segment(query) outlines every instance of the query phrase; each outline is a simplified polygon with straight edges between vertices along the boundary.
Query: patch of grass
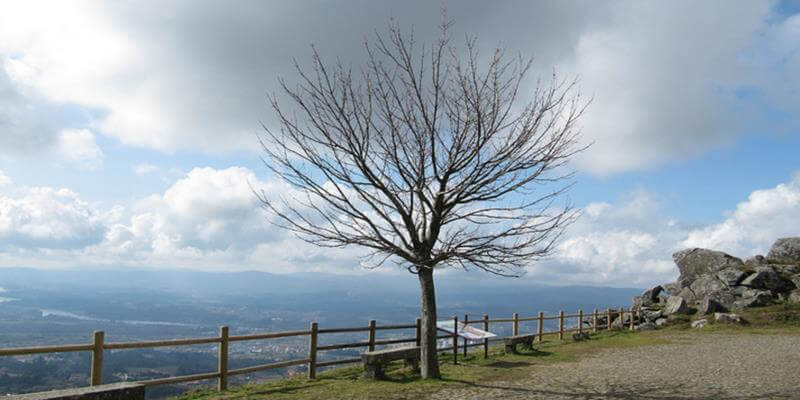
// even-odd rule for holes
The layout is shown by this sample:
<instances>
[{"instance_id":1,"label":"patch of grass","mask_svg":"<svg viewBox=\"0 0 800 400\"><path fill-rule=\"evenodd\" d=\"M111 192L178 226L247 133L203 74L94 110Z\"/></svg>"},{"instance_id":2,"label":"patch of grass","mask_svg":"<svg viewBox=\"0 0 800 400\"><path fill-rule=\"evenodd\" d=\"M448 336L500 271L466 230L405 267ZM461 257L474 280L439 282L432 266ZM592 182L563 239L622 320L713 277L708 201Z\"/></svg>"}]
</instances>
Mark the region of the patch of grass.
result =
<instances>
[{"instance_id":1,"label":"patch of grass","mask_svg":"<svg viewBox=\"0 0 800 400\"><path fill-rule=\"evenodd\" d=\"M460 353L457 366L452 364L452 353L439 355L443 380L425 380L403 367L401 362L394 363L387 368L387 380L372 381L361 378L363 371L361 366L335 369L318 374L318 379L310 381L301 376L239 386L221 394L210 389L190 392L175 399L186 400L231 399L289 399L296 400L319 399L347 399L360 398L381 399L414 398L429 394L449 385L468 385L496 380L511 380L531 375L531 369L555 363L576 361L585 356L602 349L640 346L667 343L665 339L658 336L657 331L647 332L612 331L593 334L590 340L575 342L568 340L561 341L550 339L534 345L535 351L523 350L518 354L504 354L502 346L491 346L489 358L484 359L482 349L471 353L465 358Z\"/></svg>"},{"instance_id":2,"label":"patch of grass","mask_svg":"<svg viewBox=\"0 0 800 400\"><path fill-rule=\"evenodd\" d=\"M361 366L335 369L319 373L317 380L308 380L303 376L299 376L238 386L221 394L211 389L194 391L176 398L177 400L245 399L307 400L314 399L405 399L425 397L449 386L485 384L494 381L510 381L527 378L536 373L536 368L543 368L551 364L577 361L600 350L672 343L693 343L694 335L713 334L787 334L800 335L800 304L782 304L773 306L748 309L736 312L749 322L744 326L713 322L713 316L681 316L672 318L672 325L655 331L633 332L626 330L605 331L592 335L590 340L575 342L568 340L561 341L549 335L543 343L534 343L535 351L523 350L518 354L504 354L502 346L492 346L488 358L484 360L482 348L477 348L464 359L460 353L457 366L452 364L452 353L440 354L441 380L425 380L402 366L401 362L394 363L387 368L387 379L378 381L363 380ZM704 329L690 329L690 321L706 317L710 323Z\"/></svg>"},{"instance_id":3,"label":"patch of grass","mask_svg":"<svg viewBox=\"0 0 800 400\"><path fill-rule=\"evenodd\" d=\"M667 331L691 331L699 334L706 333L764 334L800 334L800 304L783 303L765 307L748 308L734 312L746 321L743 325L732 323L716 322L713 315L697 315L693 317L685 316L674 321L681 321L666 328ZM690 322L705 318L708 322L707 326L701 329L691 329Z\"/></svg>"}]
</instances>

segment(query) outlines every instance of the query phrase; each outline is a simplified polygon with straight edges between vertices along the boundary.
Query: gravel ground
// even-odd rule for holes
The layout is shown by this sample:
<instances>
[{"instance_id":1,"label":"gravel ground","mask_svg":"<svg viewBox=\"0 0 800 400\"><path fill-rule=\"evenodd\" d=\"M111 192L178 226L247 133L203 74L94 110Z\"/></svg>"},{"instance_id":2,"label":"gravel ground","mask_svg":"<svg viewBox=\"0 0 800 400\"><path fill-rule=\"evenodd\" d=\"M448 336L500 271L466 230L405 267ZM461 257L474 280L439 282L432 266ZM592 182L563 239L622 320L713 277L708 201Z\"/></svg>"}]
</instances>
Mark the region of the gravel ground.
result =
<instances>
[{"instance_id":1,"label":"gravel ground","mask_svg":"<svg viewBox=\"0 0 800 400\"><path fill-rule=\"evenodd\" d=\"M432 395L432 399L669 399L800 399L800 335L738 335L704 334L700 335L682 335L670 337L671 344L635 348L603 350L577 362L524 368L530 369L529 378L512 382L497 381L443 390Z\"/></svg>"}]
</instances>

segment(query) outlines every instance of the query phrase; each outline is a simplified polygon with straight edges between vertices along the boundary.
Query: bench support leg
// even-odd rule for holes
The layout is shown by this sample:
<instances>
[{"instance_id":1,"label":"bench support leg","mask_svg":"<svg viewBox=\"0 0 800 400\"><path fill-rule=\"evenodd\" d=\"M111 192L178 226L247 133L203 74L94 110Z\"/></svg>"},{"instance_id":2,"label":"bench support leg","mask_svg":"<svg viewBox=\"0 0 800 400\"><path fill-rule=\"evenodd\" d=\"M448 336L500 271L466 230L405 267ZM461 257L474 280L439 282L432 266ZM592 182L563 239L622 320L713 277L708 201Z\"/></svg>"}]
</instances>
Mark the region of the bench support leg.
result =
<instances>
[{"instance_id":1,"label":"bench support leg","mask_svg":"<svg viewBox=\"0 0 800 400\"><path fill-rule=\"evenodd\" d=\"M533 350L533 339L529 340L531 341L527 341L523 342L524 348L528 350Z\"/></svg>"},{"instance_id":2,"label":"bench support leg","mask_svg":"<svg viewBox=\"0 0 800 400\"><path fill-rule=\"evenodd\" d=\"M419 373L420 372L419 363L419 359L415 358L405 359L405 366L412 369L411 370L415 373Z\"/></svg>"},{"instance_id":3,"label":"bench support leg","mask_svg":"<svg viewBox=\"0 0 800 400\"><path fill-rule=\"evenodd\" d=\"M516 348L516 344L506 344L505 347L505 353L508 354L517 354Z\"/></svg>"},{"instance_id":4,"label":"bench support leg","mask_svg":"<svg viewBox=\"0 0 800 400\"><path fill-rule=\"evenodd\" d=\"M373 380L382 379L384 375L382 367L380 364L369 364L364 366L364 378Z\"/></svg>"}]
</instances>

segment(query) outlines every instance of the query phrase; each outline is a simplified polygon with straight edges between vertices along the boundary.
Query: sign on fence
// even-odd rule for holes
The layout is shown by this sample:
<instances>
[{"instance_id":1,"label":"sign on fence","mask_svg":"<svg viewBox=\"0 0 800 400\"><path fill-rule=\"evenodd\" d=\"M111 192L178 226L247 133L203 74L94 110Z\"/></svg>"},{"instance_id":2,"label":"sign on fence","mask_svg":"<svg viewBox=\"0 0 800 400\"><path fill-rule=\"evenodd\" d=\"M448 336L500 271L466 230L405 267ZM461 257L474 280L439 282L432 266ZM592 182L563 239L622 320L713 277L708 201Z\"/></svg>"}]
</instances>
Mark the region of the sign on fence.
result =
<instances>
[{"instance_id":1,"label":"sign on fence","mask_svg":"<svg viewBox=\"0 0 800 400\"><path fill-rule=\"evenodd\" d=\"M496 334L489 332L458 322L456 334L458 336L468 340L482 340L488 338L496 337ZM445 320L443 321L437 321L437 329L450 333L454 333L454 320Z\"/></svg>"}]
</instances>

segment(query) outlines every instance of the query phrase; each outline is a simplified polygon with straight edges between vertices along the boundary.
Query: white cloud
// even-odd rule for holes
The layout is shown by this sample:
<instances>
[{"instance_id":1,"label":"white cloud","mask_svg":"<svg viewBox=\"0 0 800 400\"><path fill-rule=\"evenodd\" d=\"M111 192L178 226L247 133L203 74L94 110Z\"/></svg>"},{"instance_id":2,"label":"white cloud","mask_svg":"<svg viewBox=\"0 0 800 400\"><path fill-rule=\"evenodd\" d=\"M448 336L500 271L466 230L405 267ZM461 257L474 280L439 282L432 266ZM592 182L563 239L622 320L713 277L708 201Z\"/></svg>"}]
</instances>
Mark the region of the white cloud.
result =
<instances>
[{"instance_id":1,"label":"white cloud","mask_svg":"<svg viewBox=\"0 0 800 400\"><path fill-rule=\"evenodd\" d=\"M161 193L144 198L128 209L116 206L105 209L84 200L68 189L22 188L16 196L0 197L0 266L38 265L46 266L102 265L148 267L176 267L211 270L260 270L283 273L305 271L322 271L342 273L363 273L358 261L363 250L355 247L342 250L321 248L300 241L284 230L269 224L252 190L263 190L269 196L291 194L291 189L283 184L261 179L247 168L232 167L227 169L195 168ZM645 286L673 281L678 272L670 256L682 248L698 246L721 250L742 257L765 252L777 237L800 235L795 222L800 220L800 176L798 172L791 181L769 189L756 190L720 223L698 228L678 221L663 212L664 200L657 195L643 190L634 191L614 203L596 202L583 207L581 218L569 228L553 257L529 267L528 279L561 284L592 284L610 286ZM384 267L380 272L397 272L391 267Z\"/></svg>"},{"instance_id":2,"label":"white cloud","mask_svg":"<svg viewBox=\"0 0 800 400\"><path fill-rule=\"evenodd\" d=\"M747 257L757 254L765 255L776 238L792 236L800 236L800 174L798 171L790 182L780 184L773 188L753 191L746 200L738 204L734 212L721 223L692 231L682 245L686 247L704 247L718 249L742 257Z\"/></svg>"},{"instance_id":3,"label":"white cloud","mask_svg":"<svg viewBox=\"0 0 800 400\"><path fill-rule=\"evenodd\" d=\"M0 248L7 251L41 249L67 249L82 248L102 241L105 230L103 215L97 208L83 200L75 193L67 189L55 189L43 187L24 189L20 197L0 197Z\"/></svg>"},{"instance_id":4,"label":"white cloud","mask_svg":"<svg viewBox=\"0 0 800 400\"><path fill-rule=\"evenodd\" d=\"M77 165L82 168L91 170L99 167L102 163L103 153L99 146L95 142L95 136L88 130L83 129L79 130L65 130L60 132L58 139L56 150L61 159Z\"/></svg>"},{"instance_id":5,"label":"white cloud","mask_svg":"<svg viewBox=\"0 0 800 400\"><path fill-rule=\"evenodd\" d=\"M162 195L154 195L141 200L133 209L133 214L128 223L117 223L110 227L104 243L97 247L96 251L107 251L149 265L193 266L244 269L250 268L267 269L277 268L281 259L289 254L294 244L287 233L271 225L262 211L253 190L263 190L268 193L279 193L288 190L281 184L262 181L248 168L232 167L227 169L195 168L168 188ZM267 260L252 256L256 252L262 253L271 248L274 255Z\"/></svg>"},{"instance_id":6,"label":"white cloud","mask_svg":"<svg viewBox=\"0 0 800 400\"><path fill-rule=\"evenodd\" d=\"M13 182L11 178L6 175L4 171L0 170L0 187L12 184Z\"/></svg>"},{"instance_id":7,"label":"white cloud","mask_svg":"<svg viewBox=\"0 0 800 400\"><path fill-rule=\"evenodd\" d=\"M405 27L413 26L418 39L429 42L437 32L439 3L420 2L406 8L378 2L329 5L238 3L233 7L221 2L161 3L158 12L148 3L105 3L82 1L43 4L31 1L6 6L0 18L0 57L12 96L40 96L55 104L66 102L104 111L92 126L94 131L119 139L122 143L166 151L194 150L216 152L256 148L253 135L260 119L272 123L263 95L275 89L277 75L294 82L290 59L295 56L303 63L308 54L308 43L316 43L325 56L338 57L356 67L363 63L362 39L394 15ZM797 74L800 69L797 47L800 16L782 19L775 15L773 2L746 2L730 8L725 2L595 2L591 4L564 2L511 2L499 5L476 1L448 4L450 16L456 21L456 40L464 30L479 35L481 47L503 42L512 50L537 56L536 71L546 76L553 65L561 75L579 74L583 91L595 99L582 123L587 138L597 143L579 160L582 169L601 174L641 169L677 159L695 158L709 149L733 143L748 125L744 120L763 121L770 106L786 111L792 121L776 124L797 124L791 112L799 106ZM39 143L54 139L49 126L39 126L20 102L0 100L0 120L4 112L18 120L17 132L37 132ZM764 105L738 95L741 88L762 93ZM20 133L9 136L31 148L37 148L31 136ZM338 15L360 15L356 18L328 18L333 10ZM64 125L64 121L47 121L47 125ZM0 145L11 140L0 137Z\"/></svg>"},{"instance_id":8,"label":"white cloud","mask_svg":"<svg viewBox=\"0 0 800 400\"><path fill-rule=\"evenodd\" d=\"M136 175L140 176L152 173L158 172L162 169L160 167L152 164L146 163L142 163L134 166L133 169Z\"/></svg>"},{"instance_id":9,"label":"white cloud","mask_svg":"<svg viewBox=\"0 0 800 400\"><path fill-rule=\"evenodd\" d=\"M687 231L661 212L661 201L654 194L639 190L628 195L616 204L604 203L592 203L583 208L580 219L568 229L552 258L534 265L529 271L529 278L552 283L588 283L612 286L644 286L671 281L677 276L677 270L671 259L671 254L678 249L679 242L684 238Z\"/></svg>"},{"instance_id":10,"label":"white cloud","mask_svg":"<svg viewBox=\"0 0 800 400\"><path fill-rule=\"evenodd\" d=\"M746 127L744 115L754 118L754 109L737 97L736 90L753 85L753 78L771 76L767 70L784 56L784 52L762 60L766 64L759 68L754 68L742 62L742 54L752 47L766 44L762 34L771 16L771 4L767 2L746 2L731 8L714 2L657 2L615 2L615 17L598 29L585 31L575 49L575 71L580 77L583 90L596 96L582 122L587 140L595 141L593 147L581 155L579 162L582 168L595 173L606 174L652 167L669 161L694 158L715 147L732 144Z\"/></svg>"}]
</instances>

